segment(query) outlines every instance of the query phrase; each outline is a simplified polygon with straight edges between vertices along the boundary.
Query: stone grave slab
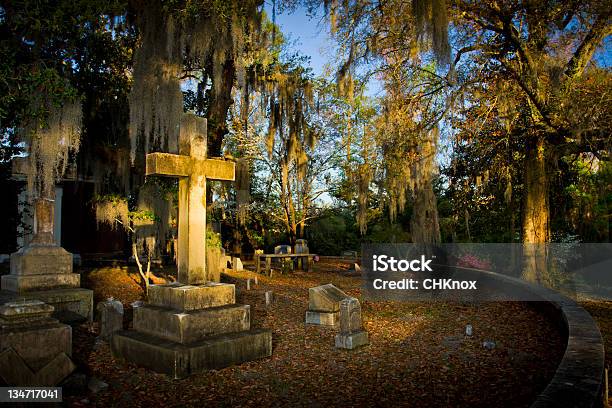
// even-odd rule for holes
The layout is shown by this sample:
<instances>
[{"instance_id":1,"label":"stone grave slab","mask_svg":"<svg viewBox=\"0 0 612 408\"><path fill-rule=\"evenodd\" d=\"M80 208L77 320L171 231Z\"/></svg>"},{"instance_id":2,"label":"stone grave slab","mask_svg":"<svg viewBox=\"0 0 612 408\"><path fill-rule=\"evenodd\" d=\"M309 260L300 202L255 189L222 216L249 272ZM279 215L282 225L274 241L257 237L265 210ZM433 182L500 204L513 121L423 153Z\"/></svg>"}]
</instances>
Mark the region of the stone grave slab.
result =
<instances>
[{"instance_id":1,"label":"stone grave slab","mask_svg":"<svg viewBox=\"0 0 612 408\"><path fill-rule=\"evenodd\" d=\"M336 287L332 284L327 284L312 288L309 288L309 304L305 319L307 324L312 324L337 327L339 323L340 301L348 297L348 295Z\"/></svg>"}]
</instances>

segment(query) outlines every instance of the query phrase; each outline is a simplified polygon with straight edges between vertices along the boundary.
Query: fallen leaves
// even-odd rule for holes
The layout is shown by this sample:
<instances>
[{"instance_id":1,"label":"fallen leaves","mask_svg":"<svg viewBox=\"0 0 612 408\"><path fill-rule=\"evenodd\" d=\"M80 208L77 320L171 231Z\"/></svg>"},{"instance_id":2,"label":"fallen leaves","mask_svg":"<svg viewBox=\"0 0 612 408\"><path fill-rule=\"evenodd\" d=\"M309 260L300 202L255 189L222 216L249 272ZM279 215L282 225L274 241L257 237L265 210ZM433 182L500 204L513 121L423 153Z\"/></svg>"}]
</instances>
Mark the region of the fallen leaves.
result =
<instances>
[{"instance_id":1,"label":"fallen leaves","mask_svg":"<svg viewBox=\"0 0 612 408\"><path fill-rule=\"evenodd\" d=\"M109 388L94 395L67 396L67 400L75 406L84 406L79 401L89 399L89 405L110 406L288 406L483 406L528 406L543 389L554 372L563 353L562 339L555 326L527 305L513 302L474 304L373 302L360 298L360 279L333 271L334 266L317 264L316 272L259 277L259 285L252 285L253 290L246 291L245 279L253 276L251 272L231 272L230 278L238 287L238 302L252 305L252 327L267 327L273 330L273 354L271 358L203 373L181 380L173 380L126 363L113 360L106 343L94 349L94 335L81 328L74 330L74 357L81 370L109 384ZM371 345L352 351L334 349L334 329L304 325L304 315L308 302L308 288L329 282L361 300L364 325L370 336ZM143 295L130 282L125 270L118 270L110 278L99 272L88 277L94 289L119 299L127 304ZM266 309L264 294L268 290L274 291L274 305ZM497 346L491 351L481 347L484 340L494 340ZM465 336L465 325L472 324L474 332L470 338Z\"/></svg>"}]
</instances>

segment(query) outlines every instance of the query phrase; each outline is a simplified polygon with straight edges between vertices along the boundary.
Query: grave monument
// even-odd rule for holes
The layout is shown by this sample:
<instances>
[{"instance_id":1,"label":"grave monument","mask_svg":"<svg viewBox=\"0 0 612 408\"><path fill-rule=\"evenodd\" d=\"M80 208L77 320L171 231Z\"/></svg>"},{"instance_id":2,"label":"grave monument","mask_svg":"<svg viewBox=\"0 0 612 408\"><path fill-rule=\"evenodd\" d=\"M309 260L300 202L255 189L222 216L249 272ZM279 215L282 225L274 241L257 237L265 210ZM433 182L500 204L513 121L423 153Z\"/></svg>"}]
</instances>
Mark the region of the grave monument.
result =
<instances>
[{"instance_id":1,"label":"grave monument","mask_svg":"<svg viewBox=\"0 0 612 408\"><path fill-rule=\"evenodd\" d=\"M182 378L199 371L222 367L271 356L272 350L272 336L270 330L250 328L250 305L235 305L235 285L221 283L219 274L212 274L206 267L206 179L234 181L235 175L235 163L219 159L208 159L206 155L206 120L191 114L184 114L181 123L179 141L179 154L155 153L146 155L146 175L161 175L179 178L179 194L178 247L177 251L178 281L171 284L150 286L148 304L134 309L133 330L123 331L114 334L111 341L111 350L114 357L121 358L175 378Z\"/></svg>"},{"instance_id":2,"label":"grave monument","mask_svg":"<svg viewBox=\"0 0 612 408\"><path fill-rule=\"evenodd\" d=\"M70 326L59 322L51 316L54 310L53 306L37 300L24 300L6 303L0 307L0 377L6 384L14 386L55 386L76 368L70 358L72 354L72 330Z\"/></svg>"},{"instance_id":3,"label":"grave monument","mask_svg":"<svg viewBox=\"0 0 612 408\"><path fill-rule=\"evenodd\" d=\"M34 203L35 230L31 242L11 255L10 262L10 274L1 277L1 283L0 302L7 302L17 299L36 299L44 302L54 307L54 316L63 321L72 321L82 319L93 319L93 291L80 288L80 275L73 272L73 256L59 245L54 238L54 218L55 203L53 198L37 198Z\"/></svg>"},{"instance_id":4,"label":"grave monument","mask_svg":"<svg viewBox=\"0 0 612 408\"><path fill-rule=\"evenodd\" d=\"M336 287L332 284L328 284L315 287L309 289L309 305L305 317L306 324L312 324L337 327L339 323L340 309L340 302L349 296L346 293Z\"/></svg>"},{"instance_id":5,"label":"grave monument","mask_svg":"<svg viewBox=\"0 0 612 408\"><path fill-rule=\"evenodd\" d=\"M337 348L352 349L368 344L368 333L362 328L361 307L357 298L348 297L340 301L340 332L335 337L335 345Z\"/></svg>"}]
</instances>

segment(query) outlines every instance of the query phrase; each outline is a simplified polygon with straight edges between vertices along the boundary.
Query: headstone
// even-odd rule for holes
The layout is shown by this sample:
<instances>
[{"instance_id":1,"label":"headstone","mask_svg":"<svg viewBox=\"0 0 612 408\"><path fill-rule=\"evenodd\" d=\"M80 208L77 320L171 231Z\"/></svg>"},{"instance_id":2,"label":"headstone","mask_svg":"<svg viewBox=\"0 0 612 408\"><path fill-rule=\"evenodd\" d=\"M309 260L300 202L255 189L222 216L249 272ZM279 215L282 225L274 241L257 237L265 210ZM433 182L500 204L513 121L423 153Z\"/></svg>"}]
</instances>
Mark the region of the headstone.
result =
<instances>
[{"instance_id":1,"label":"headstone","mask_svg":"<svg viewBox=\"0 0 612 408\"><path fill-rule=\"evenodd\" d=\"M274 248L274 254L291 254L292 252L291 246L289 245L279 245Z\"/></svg>"},{"instance_id":2,"label":"headstone","mask_svg":"<svg viewBox=\"0 0 612 408\"><path fill-rule=\"evenodd\" d=\"M116 358L121 358L175 378L183 378L194 373L272 356L272 331L265 329L250 329L250 306L235 304L235 284L218 283L219 277L207 269L205 241L206 227L206 179L235 180L235 164L229 161L206 158L206 120L191 114L184 114L180 126L179 155L163 153L148 154L146 160L146 174L179 177L178 281L171 284L149 286L148 303L134 309L133 329L115 333L111 340L111 353Z\"/></svg>"},{"instance_id":3,"label":"headstone","mask_svg":"<svg viewBox=\"0 0 612 408\"><path fill-rule=\"evenodd\" d=\"M266 291L265 294L265 301L266 307L270 307L272 305L273 299L273 292L271 291Z\"/></svg>"},{"instance_id":4,"label":"headstone","mask_svg":"<svg viewBox=\"0 0 612 408\"><path fill-rule=\"evenodd\" d=\"M489 340L485 340L482 344L483 348L487 349L488 350L492 350L496 347L496 343L493 341Z\"/></svg>"},{"instance_id":5,"label":"headstone","mask_svg":"<svg viewBox=\"0 0 612 408\"><path fill-rule=\"evenodd\" d=\"M0 307L0 377L6 384L14 386L56 386L74 370L75 366L70 358L72 353L72 331L70 326L59 322L51 317L54 310L53 306L37 300L27 300L6 303Z\"/></svg>"},{"instance_id":6,"label":"headstone","mask_svg":"<svg viewBox=\"0 0 612 408\"><path fill-rule=\"evenodd\" d=\"M296 240L295 249L295 254L309 254L309 249L307 245L307 241L303 239L298 239Z\"/></svg>"},{"instance_id":7,"label":"headstone","mask_svg":"<svg viewBox=\"0 0 612 408\"><path fill-rule=\"evenodd\" d=\"M251 280L249 277L246 281L246 290L249 291L251 290Z\"/></svg>"},{"instance_id":8,"label":"headstone","mask_svg":"<svg viewBox=\"0 0 612 408\"><path fill-rule=\"evenodd\" d=\"M362 328L361 311L360 302L355 298L350 297L343 299L340 303L340 333L337 334L335 338L335 345L337 348L352 349L368 344L368 333Z\"/></svg>"},{"instance_id":9,"label":"headstone","mask_svg":"<svg viewBox=\"0 0 612 408\"><path fill-rule=\"evenodd\" d=\"M340 301L348 297L348 295L336 287L332 284L328 284L316 287L309 288L309 305L306 314L306 323L320 325L337 327L339 321Z\"/></svg>"},{"instance_id":10,"label":"headstone","mask_svg":"<svg viewBox=\"0 0 612 408\"><path fill-rule=\"evenodd\" d=\"M100 338L104 340L108 341L114 333L123 329L123 320L124 310L121 302L112 298L108 298L106 301L98 303L97 310L99 314L100 332Z\"/></svg>"},{"instance_id":11,"label":"headstone","mask_svg":"<svg viewBox=\"0 0 612 408\"><path fill-rule=\"evenodd\" d=\"M64 321L71 321L83 319L93 320L93 291L80 288L80 275L73 272L73 259L72 255L56 243L54 236L54 219L55 203L53 199L39 198L35 200L35 233L30 243L11 255L10 264L10 274L1 277L1 290L0 297L4 302L19 299L36 299L48 303L54 307L54 316Z\"/></svg>"},{"instance_id":12,"label":"headstone","mask_svg":"<svg viewBox=\"0 0 612 408\"><path fill-rule=\"evenodd\" d=\"M240 258L238 257L232 257L232 266L234 271L243 271L244 269L243 264Z\"/></svg>"}]
</instances>

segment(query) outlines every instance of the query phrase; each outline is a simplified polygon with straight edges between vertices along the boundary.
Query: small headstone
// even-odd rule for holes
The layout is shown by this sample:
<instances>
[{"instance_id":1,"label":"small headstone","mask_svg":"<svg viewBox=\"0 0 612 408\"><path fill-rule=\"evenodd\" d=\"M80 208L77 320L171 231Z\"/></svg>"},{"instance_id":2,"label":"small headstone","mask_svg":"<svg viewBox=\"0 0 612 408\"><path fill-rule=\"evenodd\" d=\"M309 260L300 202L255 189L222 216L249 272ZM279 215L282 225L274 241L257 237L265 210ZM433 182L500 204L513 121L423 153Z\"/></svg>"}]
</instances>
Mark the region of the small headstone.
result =
<instances>
[{"instance_id":1,"label":"small headstone","mask_svg":"<svg viewBox=\"0 0 612 408\"><path fill-rule=\"evenodd\" d=\"M130 304L132 307L133 308L142 307L144 304L144 302L139 300L137 301L135 301Z\"/></svg>"},{"instance_id":2,"label":"small headstone","mask_svg":"<svg viewBox=\"0 0 612 408\"><path fill-rule=\"evenodd\" d=\"M82 259L80 254L74 254L74 253L72 254L73 260L73 265L79 267L82 265Z\"/></svg>"},{"instance_id":3,"label":"small headstone","mask_svg":"<svg viewBox=\"0 0 612 408\"><path fill-rule=\"evenodd\" d=\"M291 254L292 252L291 246L289 245L279 245L274 248L274 254Z\"/></svg>"},{"instance_id":4,"label":"small headstone","mask_svg":"<svg viewBox=\"0 0 612 408\"><path fill-rule=\"evenodd\" d=\"M352 349L368 344L368 333L362 329L361 312L361 308L358 299L350 297L343 299L340 303L340 333L335 336L335 344L337 348Z\"/></svg>"},{"instance_id":5,"label":"small headstone","mask_svg":"<svg viewBox=\"0 0 612 408\"><path fill-rule=\"evenodd\" d=\"M246 281L246 290L249 291L251 290L250 284L251 280L249 277Z\"/></svg>"},{"instance_id":6,"label":"small headstone","mask_svg":"<svg viewBox=\"0 0 612 408\"><path fill-rule=\"evenodd\" d=\"M10 261L10 255L6 254L0 254L0 264L6 262Z\"/></svg>"},{"instance_id":7,"label":"small headstone","mask_svg":"<svg viewBox=\"0 0 612 408\"><path fill-rule=\"evenodd\" d=\"M232 257L232 266L234 271L243 271L244 269L243 264L240 258L238 257Z\"/></svg>"},{"instance_id":8,"label":"small headstone","mask_svg":"<svg viewBox=\"0 0 612 408\"><path fill-rule=\"evenodd\" d=\"M496 347L496 343L493 341L487 340L482 343L483 347L484 348L488 350L492 350Z\"/></svg>"},{"instance_id":9,"label":"small headstone","mask_svg":"<svg viewBox=\"0 0 612 408\"><path fill-rule=\"evenodd\" d=\"M306 323L319 325L334 326L338 325L340 306L340 301L348 297L348 295L336 287L332 284L309 288L309 305L306 314Z\"/></svg>"},{"instance_id":10,"label":"small headstone","mask_svg":"<svg viewBox=\"0 0 612 408\"><path fill-rule=\"evenodd\" d=\"M466 337L467 336L472 336L473 334L473 328L471 324L467 324L465 330Z\"/></svg>"},{"instance_id":11,"label":"small headstone","mask_svg":"<svg viewBox=\"0 0 612 408\"><path fill-rule=\"evenodd\" d=\"M296 240L295 249L295 253L298 254L307 254L309 253L309 249L307 245L307 241L303 239L298 239Z\"/></svg>"},{"instance_id":12,"label":"small headstone","mask_svg":"<svg viewBox=\"0 0 612 408\"><path fill-rule=\"evenodd\" d=\"M273 292L271 291L266 291L265 294L265 301L266 307L270 307L272 305L273 299Z\"/></svg>"},{"instance_id":13,"label":"small headstone","mask_svg":"<svg viewBox=\"0 0 612 408\"><path fill-rule=\"evenodd\" d=\"M110 298L103 302L100 302L97 306L97 310L99 314L100 326L100 338L108 341L115 332L123 329L123 318L124 310L121 302L112 298Z\"/></svg>"}]
</instances>

